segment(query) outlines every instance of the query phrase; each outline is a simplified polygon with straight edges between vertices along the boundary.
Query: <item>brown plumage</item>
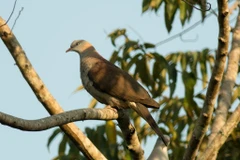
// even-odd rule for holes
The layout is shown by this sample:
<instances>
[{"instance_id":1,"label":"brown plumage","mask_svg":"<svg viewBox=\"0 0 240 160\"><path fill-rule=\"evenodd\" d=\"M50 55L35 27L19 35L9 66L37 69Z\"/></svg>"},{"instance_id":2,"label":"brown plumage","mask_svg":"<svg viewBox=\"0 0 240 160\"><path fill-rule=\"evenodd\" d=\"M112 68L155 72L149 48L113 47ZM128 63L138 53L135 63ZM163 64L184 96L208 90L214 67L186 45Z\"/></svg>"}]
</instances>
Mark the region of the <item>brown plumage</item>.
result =
<instances>
[{"instance_id":1,"label":"brown plumage","mask_svg":"<svg viewBox=\"0 0 240 160\"><path fill-rule=\"evenodd\" d=\"M95 98L100 102L109 105L113 107L124 108L131 108L137 112L141 117L145 119L152 128L162 139L167 147L168 142L163 135L147 108L159 108L159 104L154 100L150 96L146 90L134 79L126 72L122 70L113 64L103 58L95 49L91 44L84 40L77 40L72 42L71 47L65 52L73 51L77 52L80 56L81 73L81 77L84 88Z\"/></svg>"}]
</instances>

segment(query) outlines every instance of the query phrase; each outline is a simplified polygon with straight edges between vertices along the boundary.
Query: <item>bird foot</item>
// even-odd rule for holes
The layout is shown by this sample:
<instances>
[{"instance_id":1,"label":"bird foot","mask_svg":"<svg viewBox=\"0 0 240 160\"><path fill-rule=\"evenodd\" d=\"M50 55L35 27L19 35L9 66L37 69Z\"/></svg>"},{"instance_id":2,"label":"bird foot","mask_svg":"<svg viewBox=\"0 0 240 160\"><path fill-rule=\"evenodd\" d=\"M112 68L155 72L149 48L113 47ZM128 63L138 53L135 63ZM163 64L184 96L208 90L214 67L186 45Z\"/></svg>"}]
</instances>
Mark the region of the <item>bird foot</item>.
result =
<instances>
[{"instance_id":1,"label":"bird foot","mask_svg":"<svg viewBox=\"0 0 240 160\"><path fill-rule=\"evenodd\" d=\"M116 107L113 107L109 105L108 105L104 108L109 109L110 109L116 113L118 113L118 109L120 108Z\"/></svg>"}]
</instances>

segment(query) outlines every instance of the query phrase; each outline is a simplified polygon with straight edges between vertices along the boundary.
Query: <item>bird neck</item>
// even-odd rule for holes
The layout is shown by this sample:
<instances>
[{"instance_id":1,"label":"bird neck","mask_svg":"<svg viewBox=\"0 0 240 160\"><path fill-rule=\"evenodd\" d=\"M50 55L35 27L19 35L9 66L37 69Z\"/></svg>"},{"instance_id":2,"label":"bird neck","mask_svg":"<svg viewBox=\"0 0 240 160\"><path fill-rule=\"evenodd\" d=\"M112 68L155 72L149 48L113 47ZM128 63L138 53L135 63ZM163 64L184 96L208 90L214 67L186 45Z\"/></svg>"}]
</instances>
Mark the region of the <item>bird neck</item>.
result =
<instances>
[{"instance_id":1,"label":"bird neck","mask_svg":"<svg viewBox=\"0 0 240 160\"><path fill-rule=\"evenodd\" d=\"M85 50L85 51L78 55L80 55L80 61L82 70L83 68L88 70L88 69L92 68L93 65L98 62L103 60L104 62L104 58L96 51L94 47L90 48L89 48Z\"/></svg>"},{"instance_id":2,"label":"bird neck","mask_svg":"<svg viewBox=\"0 0 240 160\"><path fill-rule=\"evenodd\" d=\"M84 49L79 52L80 57L83 59L86 57L86 58L89 57L97 57L95 58L101 57L95 49L95 48L91 46L92 47L88 47Z\"/></svg>"}]
</instances>

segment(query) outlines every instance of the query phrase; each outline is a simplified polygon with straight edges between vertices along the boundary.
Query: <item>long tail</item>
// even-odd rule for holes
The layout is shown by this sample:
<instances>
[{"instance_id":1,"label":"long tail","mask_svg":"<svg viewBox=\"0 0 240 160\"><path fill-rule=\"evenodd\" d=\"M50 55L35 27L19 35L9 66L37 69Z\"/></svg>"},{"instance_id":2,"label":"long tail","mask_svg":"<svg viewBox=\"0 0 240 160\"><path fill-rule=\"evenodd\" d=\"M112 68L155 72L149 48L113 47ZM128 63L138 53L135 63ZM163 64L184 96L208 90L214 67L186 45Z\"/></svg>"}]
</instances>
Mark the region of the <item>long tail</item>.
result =
<instances>
[{"instance_id":1,"label":"long tail","mask_svg":"<svg viewBox=\"0 0 240 160\"><path fill-rule=\"evenodd\" d=\"M162 140L166 146L168 145L169 141L165 138L163 134L159 128L157 124L151 115L148 109L143 105L139 103L136 103L137 106L132 108L133 109L149 124L156 133Z\"/></svg>"}]
</instances>

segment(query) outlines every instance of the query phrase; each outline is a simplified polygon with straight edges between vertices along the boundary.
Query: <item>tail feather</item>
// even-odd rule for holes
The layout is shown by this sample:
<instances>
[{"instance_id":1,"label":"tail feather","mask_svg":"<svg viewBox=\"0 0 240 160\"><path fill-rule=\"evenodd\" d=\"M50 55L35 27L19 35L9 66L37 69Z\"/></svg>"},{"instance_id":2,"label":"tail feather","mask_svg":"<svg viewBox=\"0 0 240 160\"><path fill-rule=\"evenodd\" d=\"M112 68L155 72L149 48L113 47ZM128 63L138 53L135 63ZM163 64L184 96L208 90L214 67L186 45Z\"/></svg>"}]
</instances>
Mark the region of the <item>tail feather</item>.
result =
<instances>
[{"instance_id":1,"label":"tail feather","mask_svg":"<svg viewBox=\"0 0 240 160\"><path fill-rule=\"evenodd\" d=\"M165 138L163 134L159 128L157 124L151 115L148 109L143 105L139 103L136 103L137 106L133 108L143 119L147 122L156 133L162 140L166 146L168 145L169 141Z\"/></svg>"}]
</instances>

